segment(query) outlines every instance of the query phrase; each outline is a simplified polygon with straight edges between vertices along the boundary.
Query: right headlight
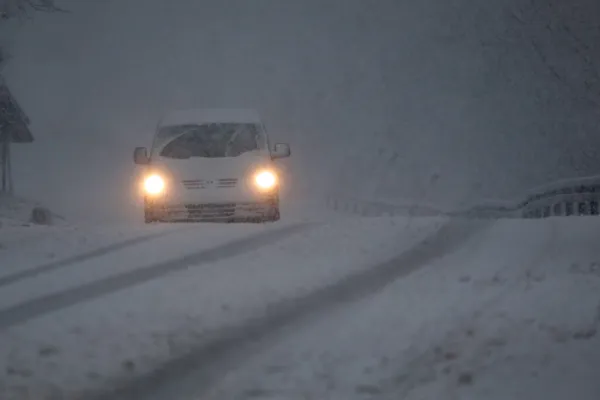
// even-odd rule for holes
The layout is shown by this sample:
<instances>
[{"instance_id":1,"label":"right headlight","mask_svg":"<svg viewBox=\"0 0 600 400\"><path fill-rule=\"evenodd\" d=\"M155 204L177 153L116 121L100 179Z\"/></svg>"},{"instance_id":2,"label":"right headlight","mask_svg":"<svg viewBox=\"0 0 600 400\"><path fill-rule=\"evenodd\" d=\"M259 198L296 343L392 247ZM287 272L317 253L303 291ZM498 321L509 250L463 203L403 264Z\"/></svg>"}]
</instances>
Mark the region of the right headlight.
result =
<instances>
[{"instance_id":1,"label":"right headlight","mask_svg":"<svg viewBox=\"0 0 600 400\"><path fill-rule=\"evenodd\" d=\"M267 170L261 170L255 174L254 179L254 183L259 189L264 190L269 190L274 188L277 186L278 180L276 175L274 172Z\"/></svg>"}]
</instances>

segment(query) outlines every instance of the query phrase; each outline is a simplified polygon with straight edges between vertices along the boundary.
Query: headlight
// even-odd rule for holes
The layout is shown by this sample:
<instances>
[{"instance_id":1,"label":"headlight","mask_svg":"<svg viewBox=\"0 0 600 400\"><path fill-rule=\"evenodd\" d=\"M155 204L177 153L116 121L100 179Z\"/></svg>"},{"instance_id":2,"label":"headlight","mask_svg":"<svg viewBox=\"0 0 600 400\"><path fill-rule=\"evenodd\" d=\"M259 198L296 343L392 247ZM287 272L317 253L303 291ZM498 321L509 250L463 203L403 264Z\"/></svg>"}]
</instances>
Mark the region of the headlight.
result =
<instances>
[{"instance_id":1,"label":"headlight","mask_svg":"<svg viewBox=\"0 0 600 400\"><path fill-rule=\"evenodd\" d=\"M274 188L277 184L277 177L273 172L269 171L261 171L255 175L254 179L254 183L261 189L265 190L266 189L270 189Z\"/></svg>"},{"instance_id":2,"label":"headlight","mask_svg":"<svg viewBox=\"0 0 600 400\"><path fill-rule=\"evenodd\" d=\"M155 174L147 177L144 181L144 189L147 194L153 195L157 195L163 192L165 188L165 180L160 176Z\"/></svg>"}]
</instances>

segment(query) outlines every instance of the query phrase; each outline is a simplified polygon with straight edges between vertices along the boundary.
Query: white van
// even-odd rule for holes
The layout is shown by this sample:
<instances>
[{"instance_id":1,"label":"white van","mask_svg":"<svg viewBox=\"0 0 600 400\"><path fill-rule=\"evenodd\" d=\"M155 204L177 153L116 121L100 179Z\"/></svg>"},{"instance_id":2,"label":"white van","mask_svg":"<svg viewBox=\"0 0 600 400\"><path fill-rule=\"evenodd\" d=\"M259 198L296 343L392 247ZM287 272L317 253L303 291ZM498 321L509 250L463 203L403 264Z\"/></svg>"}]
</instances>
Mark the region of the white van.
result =
<instances>
[{"instance_id":1,"label":"white van","mask_svg":"<svg viewBox=\"0 0 600 400\"><path fill-rule=\"evenodd\" d=\"M280 216L279 205L279 175L273 160L289 157L291 152L288 144L278 143L271 147L264 125L258 114L252 110L205 109L174 111L164 116L158 125L150 151L143 147L137 147L134 152L134 163L145 166L141 190L144 198L144 218L146 223L158 221L222 221L226 222L245 221L261 222L278 220Z\"/></svg>"}]
</instances>

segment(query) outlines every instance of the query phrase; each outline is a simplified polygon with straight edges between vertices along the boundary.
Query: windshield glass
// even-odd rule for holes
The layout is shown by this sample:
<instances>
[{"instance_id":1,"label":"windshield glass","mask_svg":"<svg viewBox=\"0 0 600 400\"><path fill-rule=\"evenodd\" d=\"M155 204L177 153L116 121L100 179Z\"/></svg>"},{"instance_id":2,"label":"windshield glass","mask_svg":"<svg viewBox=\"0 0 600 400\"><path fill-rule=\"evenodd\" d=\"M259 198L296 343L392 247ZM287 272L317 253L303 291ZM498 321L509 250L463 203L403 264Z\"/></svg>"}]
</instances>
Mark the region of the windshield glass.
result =
<instances>
[{"instance_id":1,"label":"windshield glass","mask_svg":"<svg viewBox=\"0 0 600 400\"><path fill-rule=\"evenodd\" d=\"M264 147L260 128L257 124L249 123L212 123L208 124L190 124L160 128L157 138L160 143L168 142L160 151L159 156L169 158L178 158L203 157L207 158L230 157L235 157L247 152L258 150Z\"/></svg>"}]
</instances>

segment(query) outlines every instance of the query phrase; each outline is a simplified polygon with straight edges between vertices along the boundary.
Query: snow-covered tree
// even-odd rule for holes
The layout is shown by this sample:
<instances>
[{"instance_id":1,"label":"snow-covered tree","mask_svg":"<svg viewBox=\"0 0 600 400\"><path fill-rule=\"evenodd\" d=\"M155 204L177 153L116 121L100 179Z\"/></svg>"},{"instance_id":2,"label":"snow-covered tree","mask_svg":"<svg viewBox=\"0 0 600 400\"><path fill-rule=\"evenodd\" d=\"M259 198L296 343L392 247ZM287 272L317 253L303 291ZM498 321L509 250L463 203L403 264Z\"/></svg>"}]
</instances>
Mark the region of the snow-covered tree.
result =
<instances>
[{"instance_id":1,"label":"snow-covered tree","mask_svg":"<svg viewBox=\"0 0 600 400\"><path fill-rule=\"evenodd\" d=\"M0 18L5 19L29 17L33 12L55 12L66 11L56 5L54 0L0 0Z\"/></svg>"}]
</instances>

